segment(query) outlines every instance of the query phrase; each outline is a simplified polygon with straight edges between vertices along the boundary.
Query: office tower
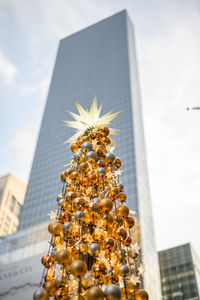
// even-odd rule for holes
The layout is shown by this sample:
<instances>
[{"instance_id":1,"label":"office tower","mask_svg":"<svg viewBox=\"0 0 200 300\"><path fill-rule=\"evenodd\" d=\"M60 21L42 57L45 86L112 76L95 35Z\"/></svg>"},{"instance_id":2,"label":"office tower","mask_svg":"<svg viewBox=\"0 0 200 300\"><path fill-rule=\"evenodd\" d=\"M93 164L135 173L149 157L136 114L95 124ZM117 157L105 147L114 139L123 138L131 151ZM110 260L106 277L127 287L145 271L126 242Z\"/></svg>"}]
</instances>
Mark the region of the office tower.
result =
<instances>
[{"instance_id":1,"label":"office tower","mask_svg":"<svg viewBox=\"0 0 200 300\"><path fill-rule=\"evenodd\" d=\"M13 175L10 174L0 177L0 237L3 236L16 232L19 224L19 216L21 211L21 207L23 206L27 185L20 180L16 178Z\"/></svg>"},{"instance_id":2,"label":"office tower","mask_svg":"<svg viewBox=\"0 0 200 300\"><path fill-rule=\"evenodd\" d=\"M99 104L103 103L102 114L111 111L123 111L119 118L112 122L112 126L120 130L120 134L115 141L121 146L114 151L123 160L123 170L122 179L130 208L138 213L142 250L142 259L146 269L144 281L145 288L153 300L160 299L160 282L157 253L155 249L151 205L149 193L148 179L141 110L133 26L125 10L66 38L60 41L57 57L48 96L37 144L31 172L24 206L20 218L20 240L15 236L15 252L21 243L25 244L28 250L20 249L23 258L27 257L29 252L28 247L31 242L31 253L37 254L42 246L41 229L44 234L49 211L57 209L56 197L60 192L62 187L59 175L69 161L72 155L64 141L72 135L74 131L64 127L62 120L68 119L68 110L73 111L75 106L73 98L77 99L80 104L87 108L91 105L94 96L96 94ZM4 261L10 259L14 260L14 256L4 254ZM8 253L12 243L11 238L6 245ZM27 242L26 234L30 237Z\"/></svg>"},{"instance_id":3,"label":"office tower","mask_svg":"<svg viewBox=\"0 0 200 300\"><path fill-rule=\"evenodd\" d=\"M169 300L173 299L180 300L198 300L200 296L200 261L191 245L189 243L183 245L172 248L165 250L159 252L159 260L160 266L161 280L163 300Z\"/></svg>"}]
</instances>

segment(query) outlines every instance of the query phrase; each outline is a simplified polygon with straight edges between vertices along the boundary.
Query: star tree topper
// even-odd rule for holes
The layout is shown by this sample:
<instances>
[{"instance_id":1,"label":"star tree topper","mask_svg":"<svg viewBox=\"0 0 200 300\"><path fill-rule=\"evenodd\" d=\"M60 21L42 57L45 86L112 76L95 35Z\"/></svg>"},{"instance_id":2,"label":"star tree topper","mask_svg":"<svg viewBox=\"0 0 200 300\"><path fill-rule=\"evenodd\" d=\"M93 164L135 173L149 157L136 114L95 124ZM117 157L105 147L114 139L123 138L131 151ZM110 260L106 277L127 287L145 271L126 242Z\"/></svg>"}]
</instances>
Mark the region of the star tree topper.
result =
<instances>
[{"instance_id":1,"label":"star tree topper","mask_svg":"<svg viewBox=\"0 0 200 300\"><path fill-rule=\"evenodd\" d=\"M65 143L71 143L75 142L78 137L79 136L86 133L88 131L96 128L97 129L102 126L108 126L112 123L109 122L116 117L122 112L113 113L113 111L110 112L100 117L101 110L102 108L102 103L98 108L97 104L97 100L94 96L94 100L91 106L90 111L86 110L74 99L79 115L69 111L69 114L73 117L75 121L63 121L66 125L66 126L74 128L77 130L76 134L69 138ZM110 134L113 135L117 135L119 134L119 130L110 128ZM116 145L115 140L111 139L112 144Z\"/></svg>"}]
</instances>

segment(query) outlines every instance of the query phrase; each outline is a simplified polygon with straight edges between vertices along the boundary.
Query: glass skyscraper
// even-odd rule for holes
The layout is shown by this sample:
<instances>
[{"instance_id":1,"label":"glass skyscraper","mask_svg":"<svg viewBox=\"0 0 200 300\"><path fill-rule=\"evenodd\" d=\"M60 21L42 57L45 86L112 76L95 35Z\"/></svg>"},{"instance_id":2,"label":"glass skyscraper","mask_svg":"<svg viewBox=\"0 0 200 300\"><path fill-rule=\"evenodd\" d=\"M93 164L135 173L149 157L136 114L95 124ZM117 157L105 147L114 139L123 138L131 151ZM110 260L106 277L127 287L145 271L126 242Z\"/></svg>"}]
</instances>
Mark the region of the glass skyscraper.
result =
<instances>
[{"instance_id":1,"label":"glass skyscraper","mask_svg":"<svg viewBox=\"0 0 200 300\"><path fill-rule=\"evenodd\" d=\"M199 300L200 294L200 261L190 244L186 244L161 251L159 253L160 270L161 276L162 290L163 300L172 300L170 299L179 300Z\"/></svg>"},{"instance_id":2,"label":"glass skyscraper","mask_svg":"<svg viewBox=\"0 0 200 300\"><path fill-rule=\"evenodd\" d=\"M123 163L123 172L121 179L124 184L129 207L138 213L142 251L142 259L146 269L144 281L145 287L153 300L161 299L159 271L157 254L155 248L151 205L149 193L148 179L141 110L140 96L138 79L133 26L125 10L59 41L60 42L52 79L37 144L24 205L22 211L20 221L20 230L30 231L48 220L48 213L57 208L56 197L61 191L61 182L59 176L65 165L70 162L72 154L64 142L68 138L75 133L63 125L62 120L70 119L67 111L74 111L75 107L73 97L84 107L89 108L96 94L99 104L103 103L102 114L111 111L122 111L121 115L112 122L112 127L120 130L120 135L115 139L119 146L115 149L115 154L119 155Z\"/></svg>"}]
</instances>

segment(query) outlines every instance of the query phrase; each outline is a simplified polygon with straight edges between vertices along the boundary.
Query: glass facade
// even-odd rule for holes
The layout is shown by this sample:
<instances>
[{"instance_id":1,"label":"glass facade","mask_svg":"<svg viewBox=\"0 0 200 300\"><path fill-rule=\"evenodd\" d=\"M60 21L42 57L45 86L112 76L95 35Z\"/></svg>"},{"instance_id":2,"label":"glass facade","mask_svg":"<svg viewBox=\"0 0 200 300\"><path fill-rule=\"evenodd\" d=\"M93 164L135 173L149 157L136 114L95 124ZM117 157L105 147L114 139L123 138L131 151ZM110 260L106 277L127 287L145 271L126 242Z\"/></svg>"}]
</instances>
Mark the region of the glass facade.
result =
<instances>
[{"instance_id":1,"label":"glass facade","mask_svg":"<svg viewBox=\"0 0 200 300\"><path fill-rule=\"evenodd\" d=\"M142 247L142 259L146 269L144 284L152 300L160 300L161 296L158 260L155 248L150 197L149 191L143 130L135 48L133 26L125 10L60 41L56 61L43 118L36 148L25 201L20 218L20 231L48 220L48 213L57 208L56 197L61 191L62 186L59 176L65 165L71 161L72 153L63 142L74 134L73 130L64 126L62 120L70 119L67 111L75 111L74 97L84 107L89 108L96 94L99 104L103 103L102 113L122 111L121 115L112 122L112 127L120 130L120 135L114 138L119 145L115 150L115 154L120 157L123 163L123 173L120 178L124 184L129 207L137 212L140 225L140 232ZM20 235L19 231L16 236Z\"/></svg>"},{"instance_id":2,"label":"glass facade","mask_svg":"<svg viewBox=\"0 0 200 300\"><path fill-rule=\"evenodd\" d=\"M163 300L169 300L173 299L180 300L199 300L198 284L197 280L196 271L198 271L197 274L200 274L200 267L199 260L197 264L197 260L193 256L190 244L186 244L184 245L169 249L159 252L159 256L161 279Z\"/></svg>"}]
</instances>

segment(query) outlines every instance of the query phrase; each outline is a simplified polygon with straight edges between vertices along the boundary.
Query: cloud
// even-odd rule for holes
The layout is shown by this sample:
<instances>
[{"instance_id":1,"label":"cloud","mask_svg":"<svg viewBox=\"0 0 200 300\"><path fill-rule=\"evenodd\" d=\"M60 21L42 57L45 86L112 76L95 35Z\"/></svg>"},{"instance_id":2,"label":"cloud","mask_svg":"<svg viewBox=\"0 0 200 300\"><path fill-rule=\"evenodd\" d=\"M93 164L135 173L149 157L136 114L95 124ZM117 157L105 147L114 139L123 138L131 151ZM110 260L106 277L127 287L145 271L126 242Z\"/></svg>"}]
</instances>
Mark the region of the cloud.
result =
<instances>
[{"instance_id":1,"label":"cloud","mask_svg":"<svg viewBox=\"0 0 200 300\"><path fill-rule=\"evenodd\" d=\"M5 56L2 52L1 50L0 52L0 80L8 84L11 84L9 83L13 82L15 74L16 74L16 69L15 65L10 62Z\"/></svg>"}]
</instances>

